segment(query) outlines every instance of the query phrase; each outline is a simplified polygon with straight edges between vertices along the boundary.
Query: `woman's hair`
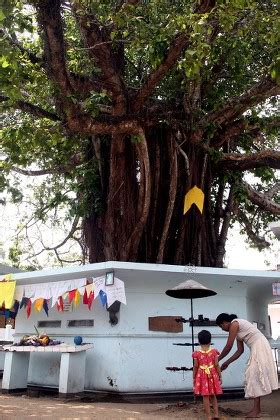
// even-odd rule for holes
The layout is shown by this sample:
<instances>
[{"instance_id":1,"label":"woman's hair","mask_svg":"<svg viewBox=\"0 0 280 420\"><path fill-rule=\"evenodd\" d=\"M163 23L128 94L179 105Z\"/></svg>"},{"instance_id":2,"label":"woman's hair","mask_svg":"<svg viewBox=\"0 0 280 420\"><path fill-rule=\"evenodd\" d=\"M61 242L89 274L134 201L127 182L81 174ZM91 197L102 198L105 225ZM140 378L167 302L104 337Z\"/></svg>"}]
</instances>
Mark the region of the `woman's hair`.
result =
<instances>
[{"instance_id":1,"label":"woman's hair","mask_svg":"<svg viewBox=\"0 0 280 420\"><path fill-rule=\"evenodd\" d=\"M210 344L211 342L211 334L210 332L206 330L203 330L198 333L198 338L199 344L204 345Z\"/></svg>"},{"instance_id":2,"label":"woman's hair","mask_svg":"<svg viewBox=\"0 0 280 420\"><path fill-rule=\"evenodd\" d=\"M221 315L220 313L216 319L216 325L220 325L224 322L230 322L239 317L236 316L238 315L233 314L221 313Z\"/></svg>"}]
</instances>

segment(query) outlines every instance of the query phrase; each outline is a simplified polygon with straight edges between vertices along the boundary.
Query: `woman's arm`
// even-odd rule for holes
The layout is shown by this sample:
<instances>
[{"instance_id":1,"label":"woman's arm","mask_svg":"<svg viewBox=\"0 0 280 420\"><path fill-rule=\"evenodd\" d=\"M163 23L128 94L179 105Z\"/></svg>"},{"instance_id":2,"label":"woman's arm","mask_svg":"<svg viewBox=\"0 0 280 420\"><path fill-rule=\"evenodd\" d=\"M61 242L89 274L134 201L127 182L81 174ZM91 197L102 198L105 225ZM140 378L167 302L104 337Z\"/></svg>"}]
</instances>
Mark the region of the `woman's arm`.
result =
<instances>
[{"instance_id":1,"label":"woman's arm","mask_svg":"<svg viewBox=\"0 0 280 420\"><path fill-rule=\"evenodd\" d=\"M219 365L218 358L218 356L215 357L215 362L214 364L219 377L220 381L222 380L221 375L221 369Z\"/></svg>"},{"instance_id":2,"label":"woman's arm","mask_svg":"<svg viewBox=\"0 0 280 420\"><path fill-rule=\"evenodd\" d=\"M218 359L219 361L223 359L231 350L233 346L234 341L236 338L238 332L239 326L239 325L237 321L233 322L232 322L229 329L229 334L227 342Z\"/></svg>"},{"instance_id":3,"label":"woman's arm","mask_svg":"<svg viewBox=\"0 0 280 420\"><path fill-rule=\"evenodd\" d=\"M226 361L222 364L221 369L221 370L225 370L228 366L230 364L239 358L244 351L244 345L242 341L237 340L237 351Z\"/></svg>"}]
</instances>

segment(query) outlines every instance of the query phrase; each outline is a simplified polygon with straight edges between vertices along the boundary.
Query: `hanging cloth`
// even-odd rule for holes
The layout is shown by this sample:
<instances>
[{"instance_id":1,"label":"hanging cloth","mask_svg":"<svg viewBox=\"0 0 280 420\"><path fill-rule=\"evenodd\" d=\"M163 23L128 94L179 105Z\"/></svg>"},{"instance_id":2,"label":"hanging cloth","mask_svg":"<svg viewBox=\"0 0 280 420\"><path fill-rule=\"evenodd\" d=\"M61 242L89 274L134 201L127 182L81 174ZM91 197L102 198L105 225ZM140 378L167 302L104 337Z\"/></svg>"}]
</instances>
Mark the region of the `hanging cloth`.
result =
<instances>
[{"instance_id":1,"label":"hanging cloth","mask_svg":"<svg viewBox=\"0 0 280 420\"><path fill-rule=\"evenodd\" d=\"M14 301L14 297L15 291L16 282L14 281L4 281L0 282L0 307L4 305L6 309L11 309L13 305Z\"/></svg>"}]
</instances>

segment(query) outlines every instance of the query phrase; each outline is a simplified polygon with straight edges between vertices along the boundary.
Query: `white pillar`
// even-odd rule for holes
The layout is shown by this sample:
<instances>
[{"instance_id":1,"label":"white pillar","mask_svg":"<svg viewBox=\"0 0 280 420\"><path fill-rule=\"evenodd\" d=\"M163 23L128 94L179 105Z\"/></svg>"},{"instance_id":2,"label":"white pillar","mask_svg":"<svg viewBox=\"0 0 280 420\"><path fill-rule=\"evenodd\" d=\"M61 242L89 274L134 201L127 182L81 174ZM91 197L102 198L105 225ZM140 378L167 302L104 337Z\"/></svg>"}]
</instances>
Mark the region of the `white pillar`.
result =
<instances>
[{"instance_id":1,"label":"white pillar","mask_svg":"<svg viewBox=\"0 0 280 420\"><path fill-rule=\"evenodd\" d=\"M85 375L85 371L86 351L81 351L74 353L62 353L61 358L60 370L59 383L59 394L64 397L67 394L72 394L82 392L84 391Z\"/></svg>"},{"instance_id":2,"label":"white pillar","mask_svg":"<svg viewBox=\"0 0 280 420\"><path fill-rule=\"evenodd\" d=\"M7 352L5 355L4 370L2 384L2 391L8 390L19 389L26 389L27 387L28 370L29 366L30 352Z\"/></svg>"}]
</instances>

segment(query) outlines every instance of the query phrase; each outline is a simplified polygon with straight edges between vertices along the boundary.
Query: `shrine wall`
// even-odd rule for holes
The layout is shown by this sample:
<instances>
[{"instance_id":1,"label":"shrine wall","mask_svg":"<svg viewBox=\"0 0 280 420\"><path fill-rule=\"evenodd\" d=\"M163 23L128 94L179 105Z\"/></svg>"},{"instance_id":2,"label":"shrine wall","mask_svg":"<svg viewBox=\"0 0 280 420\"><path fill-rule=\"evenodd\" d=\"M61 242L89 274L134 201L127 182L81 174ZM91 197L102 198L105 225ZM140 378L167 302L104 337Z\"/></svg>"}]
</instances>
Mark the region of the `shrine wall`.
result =
<instances>
[{"instance_id":1,"label":"shrine wall","mask_svg":"<svg viewBox=\"0 0 280 420\"><path fill-rule=\"evenodd\" d=\"M90 311L83 303L67 312L59 312L54 308L49 311L49 318L43 311L39 313L33 310L28 320L24 311L20 310L16 320L16 340L26 334L34 333L39 321L62 321L59 328L47 327L43 329L53 338L66 342L73 343L73 338L78 335L83 337L84 342L94 343L94 349L87 351L86 374L86 389L90 390L139 393L188 391L192 389L192 372L173 372L166 370L166 367L192 367L191 347L178 346L173 344L191 343L191 329L188 323L183 324L183 331L178 333L149 330L149 317L168 316L190 317L190 301L171 298L165 295L165 291L177 285L179 281L171 274L163 277L160 272L152 275L135 270L123 270L119 274L116 269L116 275L125 282L127 305L121 304L117 325L112 326L109 322L109 314L96 298ZM215 296L193 300L195 320L200 315L213 321L220 312L235 313L241 318L245 318L252 322L259 322L266 325L267 309L263 303L266 297L260 293L257 301L250 297L250 288L241 280L230 280L212 275L200 282L219 293ZM48 354L32 354L29 372L29 384L58 387L59 363L59 355ZM229 389L243 387L244 372L248 354L247 349L242 357L228 368L223 374L223 387ZM208 329L212 334L212 340L214 347L221 351L226 342L227 335L216 326L194 327L195 341L199 330ZM75 320L93 320L93 327L69 327L68 322Z\"/></svg>"}]
</instances>

